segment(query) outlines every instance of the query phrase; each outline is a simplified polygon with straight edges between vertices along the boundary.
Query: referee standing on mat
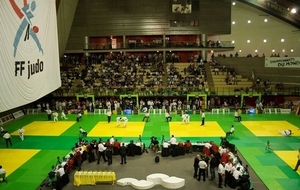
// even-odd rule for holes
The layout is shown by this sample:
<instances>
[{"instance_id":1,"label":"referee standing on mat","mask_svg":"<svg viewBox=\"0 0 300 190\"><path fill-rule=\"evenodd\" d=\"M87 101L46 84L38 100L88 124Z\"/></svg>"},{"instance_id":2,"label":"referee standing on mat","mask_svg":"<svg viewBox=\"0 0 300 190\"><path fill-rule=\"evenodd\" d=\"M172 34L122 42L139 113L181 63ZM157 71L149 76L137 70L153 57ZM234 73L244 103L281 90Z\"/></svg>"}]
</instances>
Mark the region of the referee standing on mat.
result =
<instances>
[{"instance_id":1,"label":"referee standing on mat","mask_svg":"<svg viewBox=\"0 0 300 190\"><path fill-rule=\"evenodd\" d=\"M111 119L111 117L112 113L110 109L109 109L106 114L107 116L108 123L110 123Z\"/></svg>"}]
</instances>

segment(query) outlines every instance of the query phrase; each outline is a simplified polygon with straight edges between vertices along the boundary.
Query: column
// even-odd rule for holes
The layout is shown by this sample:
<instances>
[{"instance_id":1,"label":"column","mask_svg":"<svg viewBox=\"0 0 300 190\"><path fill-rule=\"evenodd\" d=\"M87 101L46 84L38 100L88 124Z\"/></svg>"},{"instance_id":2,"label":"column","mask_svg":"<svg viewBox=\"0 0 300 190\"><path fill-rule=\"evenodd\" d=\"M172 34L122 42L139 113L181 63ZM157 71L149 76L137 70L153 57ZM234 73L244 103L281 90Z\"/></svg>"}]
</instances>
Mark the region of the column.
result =
<instances>
[{"instance_id":1,"label":"column","mask_svg":"<svg viewBox=\"0 0 300 190\"><path fill-rule=\"evenodd\" d=\"M126 35L123 35L123 44L122 48L125 49L126 47ZM126 51L123 51L123 55L126 55Z\"/></svg>"},{"instance_id":2,"label":"column","mask_svg":"<svg viewBox=\"0 0 300 190\"><path fill-rule=\"evenodd\" d=\"M85 36L84 39L84 49L92 49L94 48L90 47L90 40L89 36ZM87 51L84 55L88 57L90 56L90 55Z\"/></svg>"},{"instance_id":3,"label":"column","mask_svg":"<svg viewBox=\"0 0 300 190\"><path fill-rule=\"evenodd\" d=\"M207 42L207 35L205 34L201 34L201 46L205 48L207 45L206 46ZM202 60L207 60L207 50L202 50L201 53Z\"/></svg>"},{"instance_id":4,"label":"column","mask_svg":"<svg viewBox=\"0 0 300 190\"><path fill-rule=\"evenodd\" d=\"M163 34L163 46L165 49L166 45L166 36L167 35ZM166 50L163 50L163 62L166 63Z\"/></svg>"}]
</instances>

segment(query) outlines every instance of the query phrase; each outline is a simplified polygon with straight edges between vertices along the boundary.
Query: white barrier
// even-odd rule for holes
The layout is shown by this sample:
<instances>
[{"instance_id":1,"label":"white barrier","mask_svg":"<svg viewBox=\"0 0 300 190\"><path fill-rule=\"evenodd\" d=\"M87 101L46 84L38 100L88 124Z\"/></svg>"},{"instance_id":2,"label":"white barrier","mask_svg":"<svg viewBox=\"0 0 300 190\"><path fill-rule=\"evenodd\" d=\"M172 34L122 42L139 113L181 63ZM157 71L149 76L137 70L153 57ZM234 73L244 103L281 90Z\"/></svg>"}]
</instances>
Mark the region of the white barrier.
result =
<instances>
[{"instance_id":1,"label":"white barrier","mask_svg":"<svg viewBox=\"0 0 300 190\"><path fill-rule=\"evenodd\" d=\"M280 113L283 114L290 114L291 113L291 109L280 109Z\"/></svg>"},{"instance_id":2,"label":"white barrier","mask_svg":"<svg viewBox=\"0 0 300 190\"><path fill-rule=\"evenodd\" d=\"M40 110L38 109L27 109L26 113L29 114L36 114L40 113Z\"/></svg>"},{"instance_id":3,"label":"white barrier","mask_svg":"<svg viewBox=\"0 0 300 190\"><path fill-rule=\"evenodd\" d=\"M94 109L94 114L106 114L107 113L107 109Z\"/></svg>"}]
</instances>

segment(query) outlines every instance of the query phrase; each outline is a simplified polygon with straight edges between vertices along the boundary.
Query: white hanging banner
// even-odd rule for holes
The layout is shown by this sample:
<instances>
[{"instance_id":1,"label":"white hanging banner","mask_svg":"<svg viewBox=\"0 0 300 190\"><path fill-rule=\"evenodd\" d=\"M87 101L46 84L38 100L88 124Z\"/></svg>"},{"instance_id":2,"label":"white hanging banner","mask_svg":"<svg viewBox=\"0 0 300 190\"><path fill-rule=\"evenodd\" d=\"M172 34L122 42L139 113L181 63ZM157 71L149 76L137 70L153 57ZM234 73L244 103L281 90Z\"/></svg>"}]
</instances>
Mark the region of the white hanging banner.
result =
<instances>
[{"instance_id":1,"label":"white hanging banner","mask_svg":"<svg viewBox=\"0 0 300 190\"><path fill-rule=\"evenodd\" d=\"M48 94L61 86L59 62L58 42L57 31L56 9L55 0L0 0L0 79L1 83L0 88L0 112L30 103Z\"/></svg>"},{"instance_id":2,"label":"white hanging banner","mask_svg":"<svg viewBox=\"0 0 300 190\"><path fill-rule=\"evenodd\" d=\"M300 68L300 57L265 57L265 67L289 68Z\"/></svg>"}]
</instances>

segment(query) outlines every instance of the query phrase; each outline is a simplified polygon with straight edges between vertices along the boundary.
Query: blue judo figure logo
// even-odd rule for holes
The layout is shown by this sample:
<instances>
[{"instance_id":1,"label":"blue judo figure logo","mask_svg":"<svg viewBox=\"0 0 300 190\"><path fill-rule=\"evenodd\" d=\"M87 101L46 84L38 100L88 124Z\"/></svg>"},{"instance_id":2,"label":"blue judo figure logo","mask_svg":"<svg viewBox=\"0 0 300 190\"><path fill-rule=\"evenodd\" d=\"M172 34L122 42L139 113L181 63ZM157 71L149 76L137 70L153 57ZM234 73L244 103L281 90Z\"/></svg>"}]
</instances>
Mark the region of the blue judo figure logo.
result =
<instances>
[{"instance_id":1,"label":"blue judo figure logo","mask_svg":"<svg viewBox=\"0 0 300 190\"><path fill-rule=\"evenodd\" d=\"M40 52L44 53L41 45L37 35L36 33L38 33L39 29L37 26L33 26L31 20L34 16L32 12L36 9L36 2L34 1L30 2L32 3L27 3L27 0L23 0L23 5L25 5L21 8L18 7L14 0L9 0L11 5L13 9L16 14L22 21L17 31L14 41L13 45L14 47L14 57L16 57L16 55L19 43L22 36L25 30L24 42L25 41L29 40L30 35L35 42Z\"/></svg>"}]
</instances>

